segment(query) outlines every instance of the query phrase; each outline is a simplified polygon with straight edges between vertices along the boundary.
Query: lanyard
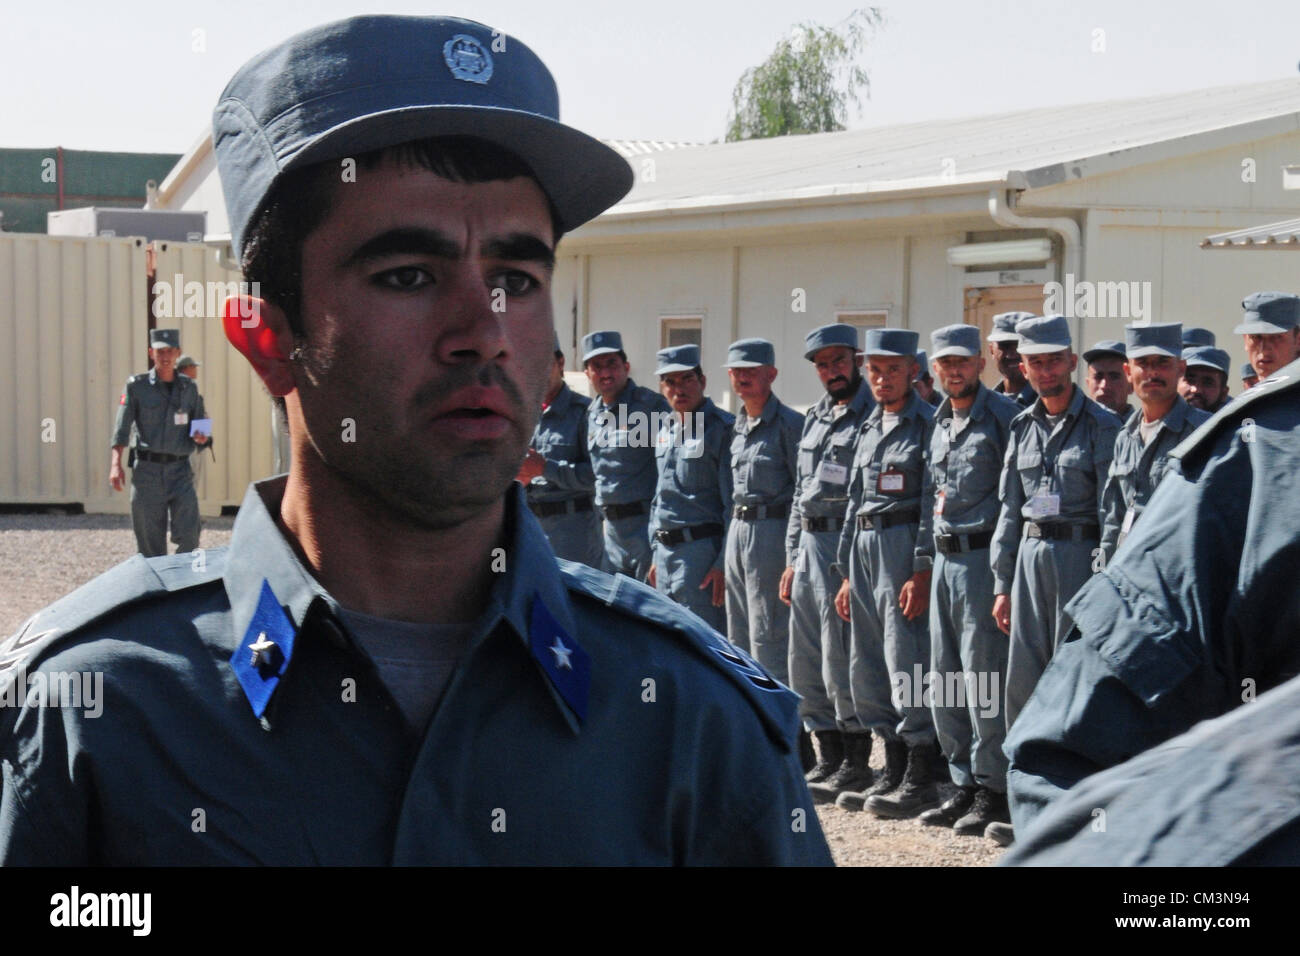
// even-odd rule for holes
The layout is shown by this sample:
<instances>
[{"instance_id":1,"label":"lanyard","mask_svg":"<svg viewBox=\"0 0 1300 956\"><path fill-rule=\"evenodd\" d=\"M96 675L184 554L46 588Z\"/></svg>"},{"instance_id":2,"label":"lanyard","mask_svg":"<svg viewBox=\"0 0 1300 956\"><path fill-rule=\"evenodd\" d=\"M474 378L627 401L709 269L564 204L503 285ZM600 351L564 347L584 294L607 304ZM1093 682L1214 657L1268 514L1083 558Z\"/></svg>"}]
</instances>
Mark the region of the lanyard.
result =
<instances>
[{"instance_id":1,"label":"lanyard","mask_svg":"<svg viewBox=\"0 0 1300 956\"><path fill-rule=\"evenodd\" d=\"M1050 433L1044 445L1044 462L1045 470L1049 472L1052 484L1059 489L1060 483L1057 472L1057 467L1060 455L1066 448L1073 431L1084 414L1084 409L1081 405L1079 413L1070 423L1063 436L1056 455L1050 458L1047 457L1046 450L1047 445L1050 441ZM1066 414L1068 418L1069 413L1067 405Z\"/></svg>"}]
</instances>

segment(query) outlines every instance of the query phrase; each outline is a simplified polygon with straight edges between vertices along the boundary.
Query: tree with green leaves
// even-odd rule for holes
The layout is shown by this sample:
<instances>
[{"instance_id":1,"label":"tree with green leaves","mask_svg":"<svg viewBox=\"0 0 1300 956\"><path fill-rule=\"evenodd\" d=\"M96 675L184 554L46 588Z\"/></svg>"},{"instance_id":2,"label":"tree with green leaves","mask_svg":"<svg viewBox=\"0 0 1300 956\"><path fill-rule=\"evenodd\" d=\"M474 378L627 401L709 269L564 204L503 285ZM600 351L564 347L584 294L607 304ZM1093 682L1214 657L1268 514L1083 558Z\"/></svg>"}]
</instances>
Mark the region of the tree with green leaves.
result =
<instances>
[{"instance_id":1,"label":"tree with green leaves","mask_svg":"<svg viewBox=\"0 0 1300 956\"><path fill-rule=\"evenodd\" d=\"M837 28L808 23L796 25L763 63L744 72L733 91L732 112L725 139L729 141L844 130L850 102L860 110L863 94L869 94L869 73L855 61L868 39L884 22L879 7L858 8Z\"/></svg>"}]
</instances>

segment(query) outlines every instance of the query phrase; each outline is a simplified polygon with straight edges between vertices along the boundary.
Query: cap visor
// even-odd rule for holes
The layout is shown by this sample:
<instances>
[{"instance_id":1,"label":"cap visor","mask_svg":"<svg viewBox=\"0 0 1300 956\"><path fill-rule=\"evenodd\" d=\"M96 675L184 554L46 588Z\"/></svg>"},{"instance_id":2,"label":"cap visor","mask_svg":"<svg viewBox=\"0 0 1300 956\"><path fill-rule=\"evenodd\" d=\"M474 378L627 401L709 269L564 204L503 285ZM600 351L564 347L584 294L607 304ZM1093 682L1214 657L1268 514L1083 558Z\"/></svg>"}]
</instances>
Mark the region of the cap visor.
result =
<instances>
[{"instance_id":1,"label":"cap visor","mask_svg":"<svg viewBox=\"0 0 1300 956\"><path fill-rule=\"evenodd\" d=\"M1245 322L1234 329L1234 334L1279 334L1287 332L1291 328L1275 325L1256 318L1251 318L1249 313Z\"/></svg>"},{"instance_id":2,"label":"cap visor","mask_svg":"<svg viewBox=\"0 0 1300 956\"><path fill-rule=\"evenodd\" d=\"M962 357L967 358L979 356L979 353L960 346L952 346L936 352L931 356L931 360L947 357Z\"/></svg>"},{"instance_id":3,"label":"cap visor","mask_svg":"<svg viewBox=\"0 0 1300 956\"><path fill-rule=\"evenodd\" d=\"M1126 357L1130 361L1137 358L1155 355L1160 355L1175 358L1181 358L1181 352L1176 353L1165 348L1157 346L1147 346L1143 347L1134 347L1129 350Z\"/></svg>"},{"instance_id":4,"label":"cap visor","mask_svg":"<svg viewBox=\"0 0 1300 956\"><path fill-rule=\"evenodd\" d=\"M762 367L765 363L749 361L732 361L722 365L723 368L751 368Z\"/></svg>"},{"instance_id":5,"label":"cap visor","mask_svg":"<svg viewBox=\"0 0 1300 956\"><path fill-rule=\"evenodd\" d=\"M677 372L692 371L695 367L681 364L672 364L656 368L656 375L668 374Z\"/></svg>"},{"instance_id":6,"label":"cap visor","mask_svg":"<svg viewBox=\"0 0 1300 956\"><path fill-rule=\"evenodd\" d=\"M1020 336L1014 333L1008 332L992 332L987 337L987 341L991 342L1008 341L1018 341Z\"/></svg>"},{"instance_id":7,"label":"cap visor","mask_svg":"<svg viewBox=\"0 0 1300 956\"><path fill-rule=\"evenodd\" d=\"M1044 354L1053 352L1066 351L1071 349L1071 344L1026 344L1022 342L1018 350L1021 355L1034 354Z\"/></svg>"},{"instance_id":8,"label":"cap visor","mask_svg":"<svg viewBox=\"0 0 1300 956\"><path fill-rule=\"evenodd\" d=\"M621 350L610 347L600 347L584 354L582 360L585 362L595 357L605 354L616 354Z\"/></svg>"},{"instance_id":9,"label":"cap visor","mask_svg":"<svg viewBox=\"0 0 1300 956\"><path fill-rule=\"evenodd\" d=\"M863 350L859 354L864 356L893 357L906 357L916 359L916 353L902 353L880 349Z\"/></svg>"}]
</instances>

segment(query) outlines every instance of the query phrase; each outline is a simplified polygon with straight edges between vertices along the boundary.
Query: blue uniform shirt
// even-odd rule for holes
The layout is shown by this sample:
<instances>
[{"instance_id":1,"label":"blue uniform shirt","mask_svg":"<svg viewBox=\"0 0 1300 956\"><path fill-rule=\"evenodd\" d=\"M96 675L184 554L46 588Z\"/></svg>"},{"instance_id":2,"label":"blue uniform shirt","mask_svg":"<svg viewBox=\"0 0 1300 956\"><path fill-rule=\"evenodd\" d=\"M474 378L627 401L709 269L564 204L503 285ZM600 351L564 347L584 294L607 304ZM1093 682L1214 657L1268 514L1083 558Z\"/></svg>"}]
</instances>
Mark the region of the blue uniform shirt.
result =
<instances>
[{"instance_id":1,"label":"blue uniform shirt","mask_svg":"<svg viewBox=\"0 0 1300 956\"><path fill-rule=\"evenodd\" d=\"M687 416L691 424L685 429L674 413L657 435L658 484L651 512L649 529L652 536L656 530L670 530L709 524L721 524L723 541L731 518L732 498L732 477L730 445L734 416L720 409L706 397L700 408ZM725 560L725 549L720 549L714 566L721 571ZM702 416L703 432L694 426L694 415Z\"/></svg>"},{"instance_id":2,"label":"blue uniform shirt","mask_svg":"<svg viewBox=\"0 0 1300 956\"><path fill-rule=\"evenodd\" d=\"M785 546L787 566L794 567L800 540L803 516L843 518L848 499L848 483L860 427L875 405L869 386L863 379L851 401L841 405L826 393L807 412L799 445L796 493L793 499Z\"/></svg>"},{"instance_id":3,"label":"blue uniform shirt","mask_svg":"<svg viewBox=\"0 0 1300 956\"><path fill-rule=\"evenodd\" d=\"M1158 429L1148 444L1144 445L1139 429L1142 413L1131 415L1117 434L1112 461L1102 498L1103 526L1101 545L1108 561L1113 556L1122 535L1126 535L1168 470L1168 454L1210 417L1209 413L1188 405L1183 398L1176 396L1173 407L1160 421Z\"/></svg>"},{"instance_id":4,"label":"blue uniform shirt","mask_svg":"<svg viewBox=\"0 0 1300 956\"><path fill-rule=\"evenodd\" d=\"M529 501L564 501L591 494L594 487L594 473L587 449L588 411L590 400L563 384L553 400L543 411L533 434L532 447L546 459L542 475L532 479L527 489Z\"/></svg>"},{"instance_id":5,"label":"blue uniform shirt","mask_svg":"<svg viewBox=\"0 0 1300 956\"><path fill-rule=\"evenodd\" d=\"M845 518L837 553L836 565L847 580L857 515L879 515L920 510L926 458L933 427L934 408L922 400L913 389L899 414L899 421L887 434L883 432L883 406L877 404L865 419L859 433L850 479ZM932 564L929 556L916 556L913 572L928 571Z\"/></svg>"},{"instance_id":6,"label":"blue uniform shirt","mask_svg":"<svg viewBox=\"0 0 1300 956\"><path fill-rule=\"evenodd\" d=\"M211 864L828 864L831 858L791 745L796 732L796 698L692 614L641 584L554 559L517 486L507 496L506 561L429 725L414 732L340 619L337 603L305 569L275 523L286 478L254 484L241 507L229 548L208 551L201 567L189 555L127 561L39 614L0 648L0 696L17 679L26 683L28 703L0 708L0 864L88 865ZM81 675L102 675L102 693L54 706L31 696L34 687Z\"/></svg>"},{"instance_id":7,"label":"blue uniform shirt","mask_svg":"<svg viewBox=\"0 0 1300 956\"><path fill-rule=\"evenodd\" d=\"M751 419L742 406L734 422L731 449L734 501L737 506L779 506L788 504L794 496L799 436L803 425L803 416L782 404L774 393L769 395L758 419Z\"/></svg>"},{"instance_id":8,"label":"blue uniform shirt","mask_svg":"<svg viewBox=\"0 0 1300 956\"><path fill-rule=\"evenodd\" d=\"M657 474L654 444L663 417L671 414L667 401L659 394L636 384L629 378L624 389L609 406L598 396L590 401L587 442L594 473L597 505L650 503L655 493Z\"/></svg>"},{"instance_id":9,"label":"blue uniform shirt","mask_svg":"<svg viewBox=\"0 0 1300 956\"><path fill-rule=\"evenodd\" d=\"M959 535L993 531L1001 508L998 495L1000 477L1012 421L1022 410L1018 403L980 384L966 423L959 431L954 427L960 420L953 412L951 399L945 398L936 411L922 493L921 520L916 552L933 560L935 549L934 534Z\"/></svg>"},{"instance_id":10,"label":"blue uniform shirt","mask_svg":"<svg viewBox=\"0 0 1300 956\"><path fill-rule=\"evenodd\" d=\"M133 425L137 436L136 446L139 450L168 455L188 456L200 448L190 436L190 422L207 418L203 401L196 382L187 375L176 373L170 387L156 377L156 368L129 378L119 401L112 446L129 446Z\"/></svg>"},{"instance_id":11,"label":"blue uniform shirt","mask_svg":"<svg viewBox=\"0 0 1300 956\"><path fill-rule=\"evenodd\" d=\"M1028 408L1032 406L1037 399L1037 393L1027 382L1021 389L1021 390L1013 395L1007 395L1004 390L1004 382L1000 381L991 390L997 393L1012 399L1022 408Z\"/></svg>"},{"instance_id":12,"label":"blue uniform shirt","mask_svg":"<svg viewBox=\"0 0 1300 956\"><path fill-rule=\"evenodd\" d=\"M1101 526L1104 519L1100 499L1110 465L1115 438L1121 423L1115 415L1087 397L1076 385L1064 419L1052 428L1041 398L1013 420L1000 483L1001 510L991 549L995 594L1010 594L1024 521L1032 520L1047 524ZM1041 501L1054 494L1058 513L1052 516L1035 517L1035 496Z\"/></svg>"},{"instance_id":13,"label":"blue uniform shirt","mask_svg":"<svg viewBox=\"0 0 1300 956\"><path fill-rule=\"evenodd\" d=\"M1208 718L1220 715L1300 672L1300 592L1295 583L1300 564L1300 500L1295 487L1300 468L1300 367L1297 361L1224 408L1170 453L1170 468L1118 556L1081 588L1065 609L1074 624L1008 736L1006 748L1011 764L1008 783L1017 825L1034 817L1047 803L1085 777L1122 762Z\"/></svg>"}]
</instances>

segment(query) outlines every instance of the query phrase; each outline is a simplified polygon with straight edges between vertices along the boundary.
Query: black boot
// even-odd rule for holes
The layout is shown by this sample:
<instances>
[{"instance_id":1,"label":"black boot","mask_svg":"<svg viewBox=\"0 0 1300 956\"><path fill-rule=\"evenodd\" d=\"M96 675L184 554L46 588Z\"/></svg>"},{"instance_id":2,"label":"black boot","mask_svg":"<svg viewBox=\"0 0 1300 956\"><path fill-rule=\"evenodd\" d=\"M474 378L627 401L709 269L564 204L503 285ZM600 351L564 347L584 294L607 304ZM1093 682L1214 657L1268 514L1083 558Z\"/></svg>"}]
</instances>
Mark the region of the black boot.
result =
<instances>
[{"instance_id":1,"label":"black boot","mask_svg":"<svg viewBox=\"0 0 1300 956\"><path fill-rule=\"evenodd\" d=\"M941 802L934 777L934 753L938 744L932 743L908 747L906 771L899 786L891 793L869 796L864 805L866 809L881 817L896 819L911 818L926 810L940 806Z\"/></svg>"},{"instance_id":2,"label":"black boot","mask_svg":"<svg viewBox=\"0 0 1300 956\"><path fill-rule=\"evenodd\" d=\"M808 774L817 763L811 736L808 731L801 727L799 732L798 743L801 766L804 773Z\"/></svg>"},{"instance_id":3,"label":"black boot","mask_svg":"<svg viewBox=\"0 0 1300 956\"><path fill-rule=\"evenodd\" d=\"M805 779L810 783L823 782L835 772L843 762L845 754L843 735L839 730L813 731L812 736L816 743L818 757L813 767L806 772Z\"/></svg>"},{"instance_id":4,"label":"black boot","mask_svg":"<svg viewBox=\"0 0 1300 956\"><path fill-rule=\"evenodd\" d=\"M844 757L839 767L827 779L808 785L816 803L834 803L841 792L864 789L872 782L872 775L869 764L872 747L871 732L843 733L842 738Z\"/></svg>"},{"instance_id":5,"label":"black boot","mask_svg":"<svg viewBox=\"0 0 1300 956\"><path fill-rule=\"evenodd\" d=\"M1011 820L1006 795L981 786L976 794L972 805L968 813L955 822L954 830L957 834L979 836L983 835L990 823L1010 824Z\"/></svg>"},{"instance_id":6,"label":"black boot","mask_svg":"<svg viewBox=\"0 0 1300 956\"><path fill-rule=\"evenodd\" d=\"M955 795L938 807L921 813L919 819L924 824L932 826L952 827L958 821L967 817L977 796L977 786L964 786L959 788Z\"/></svg>"},{"instance_id":7,"label":"black boot","mask_svg":"<svg viewBox=\"0 0 1300 956\"><path fill-rule=\"evenodd\" d=\"M858 811L863 809L865 801L872 795L890 792L898 786L904 775L907 758L907 749L904 743L897 741L885 741L885 767L874 783L863 791L849 791L841 793L836 800L836 805L844 809Z\"/></svg>"}]
</instances>

